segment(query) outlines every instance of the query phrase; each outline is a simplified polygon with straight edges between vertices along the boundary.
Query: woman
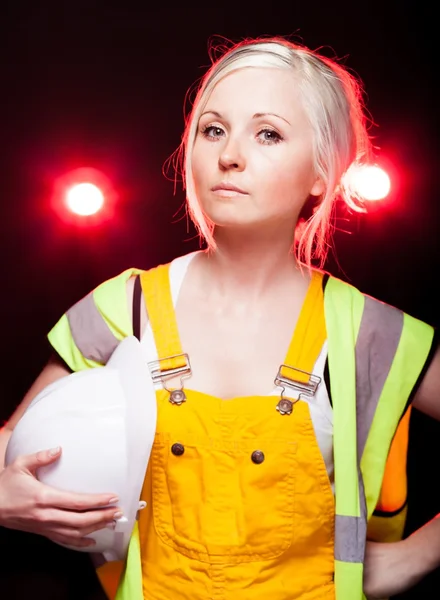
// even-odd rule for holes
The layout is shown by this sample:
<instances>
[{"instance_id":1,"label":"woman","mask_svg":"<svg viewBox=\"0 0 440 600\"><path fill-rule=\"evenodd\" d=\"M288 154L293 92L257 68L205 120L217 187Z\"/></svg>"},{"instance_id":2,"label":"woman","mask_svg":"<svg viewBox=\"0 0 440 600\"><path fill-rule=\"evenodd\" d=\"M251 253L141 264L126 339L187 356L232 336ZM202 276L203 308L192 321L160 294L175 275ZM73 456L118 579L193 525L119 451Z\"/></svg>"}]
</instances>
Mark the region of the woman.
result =
<instances>
[{"instance_id":1,"label":"woman","mask_svg":"<svg viewBox=\"0 0 440 600\"><path fill-rule=\"evenodd\" d=\"M352 207L357 201L343 183L349 167L370 157L359 84L342 66L309 50L278 38L246 41L233 47L215 62L202 81L183 137L182 150L189 212L208 248L176 259L172 264L146 272L130 269L93 292L97 315L118 340L138 330L147 357L155 354L162 364L156 384L158 419L155 442L141 498L148 503L133 534L125 574L119 587L118 599L214 598L294 600L373 598L382 598L409 588L440 563L440 524L436 519L406 540L389 543L366 541L367 537L385 541L386 535L372 533L372 511L377 507L390 446L409 404L440 419L440 405L435 394L440 382L440 356L433 353L433 328L372 299L312 267L312 260L324 261L333 202L339 194ZM0 473L0 524L35 532L61 543L83 547L91 544L88 534L113 523L119 509L106 507L113 496L67 494L48 488L34 478L36 469L59 459L60 449L18 459ZM102 365L109 348L89 350L90 330L80 330L85 303L79 301L48 334L57 355L42 372L3 431L4 444L28 404L43 387L70 372ZM306 202L316 205L296 244L295 237ZM172 368L180 369L180 377L167 377ZM125 288L128 302L120 302Z\"/></svg>"}]
</instances>

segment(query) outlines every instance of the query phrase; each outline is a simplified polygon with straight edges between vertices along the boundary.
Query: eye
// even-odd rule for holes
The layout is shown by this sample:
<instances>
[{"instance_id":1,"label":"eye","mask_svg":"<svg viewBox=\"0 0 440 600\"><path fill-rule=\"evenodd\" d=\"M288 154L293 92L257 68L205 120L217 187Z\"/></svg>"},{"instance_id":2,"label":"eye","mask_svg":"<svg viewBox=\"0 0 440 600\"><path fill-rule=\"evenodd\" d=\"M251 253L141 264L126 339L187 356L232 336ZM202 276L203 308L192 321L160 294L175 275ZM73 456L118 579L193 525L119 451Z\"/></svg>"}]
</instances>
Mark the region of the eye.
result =
<instances>
[{"instance_id":1,"label":"eye","mask_svg":"<svg viewBox=\"0 0 440 600\"><path fill-rule=\"evenodd\" d=\"M258 137L261 143L266 144L276 144L283 140L282 136L274 130L269 128L265 128L258 133Z\"/></svg>"},{"instance_id":2,"label":"eye","mask_svg":"<svg viewBox=\"0 0 440 600\"><path fill-rule=\"evenodd\" d=\"M209 125L207 126L202 128L201 132L203 136L210 140L215 140L220 138L224 134L224 130L221 127L213 125Z\"/></svg>"}]
</instances>

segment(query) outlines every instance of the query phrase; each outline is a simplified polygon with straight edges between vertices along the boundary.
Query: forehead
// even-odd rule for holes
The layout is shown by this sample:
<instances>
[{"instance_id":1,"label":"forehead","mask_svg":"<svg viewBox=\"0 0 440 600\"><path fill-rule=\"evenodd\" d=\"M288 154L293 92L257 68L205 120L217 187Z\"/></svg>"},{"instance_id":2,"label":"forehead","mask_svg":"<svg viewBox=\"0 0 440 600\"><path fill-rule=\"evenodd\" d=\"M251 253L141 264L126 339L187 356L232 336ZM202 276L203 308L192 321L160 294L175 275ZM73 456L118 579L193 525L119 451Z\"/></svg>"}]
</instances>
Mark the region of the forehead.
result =
<instances>
[{"instance_id":1,"label":"forehead","mask_svg":"<svg viewBox=\"0 0 440 600\"><path fill-rule=\"evenodd\" d=\"M292 71L285 69L248 67L233 72L227 75L216 84L208 100L204 110L214 110L220 113L227 110L252 113L267 112L281 113L282 116L288 119L302 110L302 103L297 79Z\"/></svg>"}]
</instances>

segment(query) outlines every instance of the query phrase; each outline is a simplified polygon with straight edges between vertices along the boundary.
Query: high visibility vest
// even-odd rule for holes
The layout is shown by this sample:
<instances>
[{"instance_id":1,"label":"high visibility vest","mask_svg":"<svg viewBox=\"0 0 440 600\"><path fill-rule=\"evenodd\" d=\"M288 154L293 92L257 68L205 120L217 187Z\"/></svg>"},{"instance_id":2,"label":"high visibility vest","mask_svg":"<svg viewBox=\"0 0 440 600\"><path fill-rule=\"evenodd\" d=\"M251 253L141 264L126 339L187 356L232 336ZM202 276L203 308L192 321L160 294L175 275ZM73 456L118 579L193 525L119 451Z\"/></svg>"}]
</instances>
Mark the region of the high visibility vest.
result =
<instances>
[{"instance_id":1,"label":"high visibility vest","mask_svg":"<svg viewBox=\"0 0 440 600\"><path fill-rule=\"evenodd\" d=\"M335 527L335 580L336 600L363 600L363 564L367 537L379 541L397 540L402 536L406 510L406 463L409 418L408 401L430 353L433 339L433 327L393 307L363 294L352 286L330 276L325 287L324 304L328 349L328 361L333 412L334 457L336 504ZM69 328L77 348L69 358L75 371L75 351L79 368L92 367L105 363L121 339L133 332L127 316L121 318L120 312L126 312L125 281L140 270L131 269L101 286L69 310L57 332L48 335L50 340L57 349L57 336L63 336L62 328ZM98 574L109 597L118 600L143 600L139 536L135 525L125 567L119 563L109 563L99 569ZM95 336L93 345L74 337L75 321L84 302L90 307L89 315ZM114 299L119 294L119 305Z\"/></svg>"},{"instance_id":2,"label":"high visibility vest","mask_svg":"<svg viewBox=\"0 0 440 600\"><path fill-rule=\"evenodd\" d=\"M333 402L335 484L336 496L335 545L335 579L337 600L362 600L363 565L368 525L378 505L382 488L384 496L390 493L391 477L382 485L388 457L396 464L396 453L401 464L406 464L408 418L401 420L409 398L429 355L433 339L433 328L393 307L389 306L361 293L352 286L331 277L327 284L324 297L330 379ZM383 542L391 533L384 522L382 534L376 530L376 539ZM398 490L406 489L406 469L400 468L399 473L404 481ZM403 497L398 495L391 500L398 503ZM389 454L394 438L395 444L391 455ZM402 429L396 437L400 421Z\"/></svg>"}]
</instances>

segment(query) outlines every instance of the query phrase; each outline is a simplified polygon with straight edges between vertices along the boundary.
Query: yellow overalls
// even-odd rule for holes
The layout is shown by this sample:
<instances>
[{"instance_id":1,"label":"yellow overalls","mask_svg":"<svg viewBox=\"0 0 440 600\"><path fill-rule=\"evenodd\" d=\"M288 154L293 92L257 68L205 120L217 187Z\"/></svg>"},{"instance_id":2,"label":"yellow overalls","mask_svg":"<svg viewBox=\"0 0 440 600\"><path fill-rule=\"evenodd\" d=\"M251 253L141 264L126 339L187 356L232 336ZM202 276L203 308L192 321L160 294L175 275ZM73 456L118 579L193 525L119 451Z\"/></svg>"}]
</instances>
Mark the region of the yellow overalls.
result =
<instances>
[{"instance_id":1,"label":"yellow overalls","mask_svg":"<svg viewBox=\"0 0 440 600\"><path fill-rule=\"evenodd\" d=\"M186 588L191 588L190 598L213 597L220 587L215 577L221 566L226 591L233 588L231 582L242 576L240 590L277 598L271 587L274 581L287 588L287 568L289 588L281 597L297 598L308 574L303 565L319 562L309 588L319 587L330 569L323 521L328 519L321 507L325 493L312 494L317 489L321 462L314 441L304 443L308 410L300 401L293 409L292 415L277 413L282 421L275 421L270 407L276 397L246 398L224 401L196 393L169 416L168 394L158 394L160 418L155 467L151 463L143 495L152 501L141 519L143 547L139 543L139 522L134 528L126 561L102 564L97 573L110 599L131 600L187 598ZM381 541L396 541L402 536L406 510L406 460L409 416L408 401L435 348L433 327L364 294L352 286L330 276L325 288L325 328L321 309L322 291L312 284L286 362L309 372L326 336L328 347L328 363L333 403L333 444L336 495L334 561L337 600L362 600L363 566L366 538ZM182 359L166 358L181 351L169 289L168 266L152 269L149 275L134 267L101 284L67 311L49 333L49 342L73 371L103 366L122 339L134 333L126 307L126 283L131 276L141 276L161 359L160 379ZM290 477L293 487L287 484L287 471L277 467L294 447ZM203 489L197 477L193 495L188 493L192 474L203 470ZM156 495L164 499L161 505L151 498L151 477L158 481ZM216 463L208 459L219 445L225 448ZM276 494L263 494L262 487L271 485ZM218 523L226 526L232 522L228 531L212 529ZM309 484L310 503L301 495ZM264 580L268 582L251 588L250 583ZM191 467L185 472L186 459L192 458ZM166 474L158 466L168 461ZM304 557L300 569L289 568L300 561ZM315 592L307 593L302 598L316 598ZM164 443L168 437L172 442L167 451ZM164 578L172 571L171 583ZM285 516L292 511L292 522ZM199 580L205 582L201 593ZM291 535L286 534L290 522Z\"/></svg>"},{"instance_id":2,"label":"yellow overalls","mask_svg":"<svg viewBox=\"0 0 440 600\"><path fill-rule=\"evenodd\" d=\"M334 600L334 498L324 461L316 439L307 401L297 399L299 395L286 388L282 396L263 396L241 397L225 400L193 390L189 386L182 389L187 399L181 403L171 403L168 389L157 390L158 415L156 436L141 498L148 505L139 515L139 528L144 600L150 600ZM314 272L292 341L284 364L310 373L326 338L321 273ZM148 271L141 275L142 287L159 357L162 361L182 354L168 279L168 265L164 265L159 277ZM294 378L305 381L309 376L296 373ZM290 369L283 367L280 373L289 377Z\"/></svg>"}]
</instances>

